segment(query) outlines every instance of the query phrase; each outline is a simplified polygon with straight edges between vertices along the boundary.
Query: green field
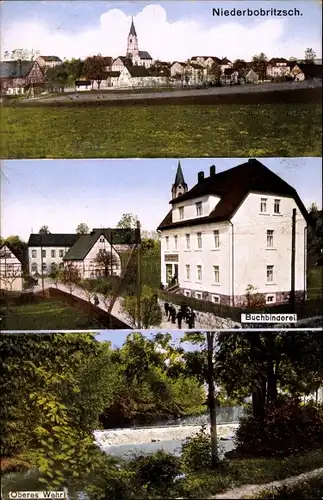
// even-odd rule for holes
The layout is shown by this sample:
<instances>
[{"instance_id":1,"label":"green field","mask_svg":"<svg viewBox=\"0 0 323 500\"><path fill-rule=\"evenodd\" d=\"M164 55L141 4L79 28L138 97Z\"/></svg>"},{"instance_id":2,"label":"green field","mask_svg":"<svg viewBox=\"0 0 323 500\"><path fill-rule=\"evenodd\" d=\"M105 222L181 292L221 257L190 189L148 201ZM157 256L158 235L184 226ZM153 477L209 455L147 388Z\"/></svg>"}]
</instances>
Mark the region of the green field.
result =
<instances>
[{"instance_id":1,"label":"green field","mask_svg":"<svg viewBox=\"0 0 323 500\"><path fill-rule=\"evenodd\" d=\"M3 316L1 323L1 329L14 330L62 330L90 328L97 329L102 328L97 322L78 309L72 308L54 300L45 300L38 303L16 306L9 306L9 308L1 307L1 313Z\"/></svg>"},{"instance_id":2,"label":"green field","mask_svg":"<svg viewBox=\"0 0 323 500\"><path fill-rule=\"evenodd\" d=\"M43 105L31 106L10 105L2 107L1 128L1 146L2 158L97 158L146 157L213 157L217 156L232 157L278 157L321 156L321 105L314 103L294 104L273 103L248 105L230 104L213 105L203 104L153 104L99 105L95 103L89 106L75 104L71 106L57 105L47 106Z\"/></svg>"}]
</instances>

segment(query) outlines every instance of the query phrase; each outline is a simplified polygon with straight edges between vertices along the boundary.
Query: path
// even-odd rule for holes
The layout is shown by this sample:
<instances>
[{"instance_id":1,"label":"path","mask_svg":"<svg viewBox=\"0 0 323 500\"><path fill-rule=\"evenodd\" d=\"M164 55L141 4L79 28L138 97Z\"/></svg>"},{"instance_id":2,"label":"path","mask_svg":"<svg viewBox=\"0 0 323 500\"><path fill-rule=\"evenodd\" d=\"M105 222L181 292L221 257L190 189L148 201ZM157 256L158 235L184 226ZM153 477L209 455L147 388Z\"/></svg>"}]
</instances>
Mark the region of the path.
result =
<instances>
[{"instance_id":1,"label":"path","mask_svg":"<svg viewBox=\"0 0 323 500\"><path fill-rule=\"evenodd\" d=\"M274 481L266 484L258 485L245 485L235 489L230 490L226 492L215 495L217 496L208 497L211 499L240 499L247 498L254 495L258 494L266 489L270 489L279 487L286 486L294 485L301 481L308 479L322 476L322 482L323 480L323 468L319 468L312 471L308 472L282 480L278 481Z\"/></svg>"},{"instance_id":2,"label":"path","mask_svg":"<svg viewBox=\"0 0 323 500\"><path fill-rule=\"evenodd\" d=\"M247 94L264 92L283 91L288 91L297 89L316 88L323 86L321 81L308 81L306 82L294 82L268 83L247 85L216 87L201 89L183 89L167 91L134 93L126 89L124 94L117 93L113 93L114 90L102 92L98 91L92 92L76 92L72 95L60 95L51 97L47 96L42 96L21 101L19 104L27 104L33 102L55 103L66 102L89 102L98 100L103 101L115 101L170 98L178 98L192 96L196 97L202 95L208 96L217 95L240 94Z\"/></svg>"}]
</instances>

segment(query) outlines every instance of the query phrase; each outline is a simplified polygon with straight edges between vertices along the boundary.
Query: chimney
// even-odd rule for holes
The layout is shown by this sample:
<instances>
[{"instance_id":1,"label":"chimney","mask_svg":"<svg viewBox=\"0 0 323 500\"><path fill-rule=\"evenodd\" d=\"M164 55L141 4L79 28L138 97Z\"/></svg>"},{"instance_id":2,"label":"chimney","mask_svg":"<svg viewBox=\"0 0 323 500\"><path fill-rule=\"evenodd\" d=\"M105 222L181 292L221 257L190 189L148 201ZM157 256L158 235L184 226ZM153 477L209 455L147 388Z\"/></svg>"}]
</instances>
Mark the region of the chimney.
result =
<instances>
[{"instance_id":1,"label":"chimney","mask_svg":"<svg viewBox=\"0 0 323 500\"><path fill-rule=\"evenodd\" d=\"M212 177L216 175L216 169L215 165L211 165L213 166L210 166L210 177Z\"/></svg>"},{"instance_id":2,"label":"chimney","mask_svg":"<svg viewBox=\"0 0 323 500\"><path fill-rule=\"evenodd\" d=\"M198 173L198 183L202 182L204 179L204 172L202 171Z\"/></svg>"}]
</instances>

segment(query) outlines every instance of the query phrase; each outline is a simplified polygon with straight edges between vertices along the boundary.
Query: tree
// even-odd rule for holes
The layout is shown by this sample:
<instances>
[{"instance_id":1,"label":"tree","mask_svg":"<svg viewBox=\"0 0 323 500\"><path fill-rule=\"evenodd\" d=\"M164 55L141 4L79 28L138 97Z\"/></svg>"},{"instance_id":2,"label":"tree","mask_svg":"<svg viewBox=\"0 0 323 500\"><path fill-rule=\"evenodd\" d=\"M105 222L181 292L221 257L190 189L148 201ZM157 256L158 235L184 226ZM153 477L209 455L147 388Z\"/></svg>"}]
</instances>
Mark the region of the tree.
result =
<instances>
[{"instance_id":1,"label":"tree","mask_svg":"<svg viewBox=\"0 0 323 500\"><path fill-rule=\"evenodd\" d=\"M89 57L84 61L83 72L85 76L91 80L96 82L99 90L100 89L100 85L102 81L105 77L106 67L106 62L100 54L95 56Z\"/></svg>"},{"instance_id":2,"label":"tree","mask_svg":"<svg viewBox=\"0 0 323 500\"><path fill-rule=\"evenodd\" d=\"M240 72L242 70L246 69L246 67L247 65L245 60L241 59L237 59L233 62L232 66L232 70Z\"/></svg>"},{"instance_id":3,"label":"tree","mask_svg":"<svg viewBox=\"0 0 323 500\"><path fill-rule=\"evenodd\" d=\"M311 48L307 48L305 52L304 62L308 64L311 64L315 62L316 55L315 51Z\"/></svg>"},{"instance_id":4,"label":"tree","mask_svg":"<svg viewBox=\"0 0 323 500\"><path fill-rule=\"evenodd\" d=\"M39 230L39 234L50 234L49 227L47 225L43 225Z\"/></svg>"},{"instance_id":5,"label":"tree","mask_svg":"<svg viewBox=\"0 0 323 500\"><path fill-rule=\"evenodd\" d=\"M216 83L220 81L221 73L221 68L219 64L214 61L210 67L208 69L208 74L211 78L214 83Z\"/></svg>"},{"instance_id":6,"label":"tree","mask_svg":"<svg viewBox=\"0 0 323 500\"><path fill-rule=\"evenodd\" d=\"M322 245L323 231L322 210L318 210L317 205L313 202L308 211L311 218L311 223L308 227L308 236L307 240L308 252L308 264L310 268L313 267L321 261L322 263Z\"/></svg>"},{"instance_id":7,"label":"tree","mask_svg":"<svg viewBox=\"0 0 323 500\"><path fill-rule=\"evenodd\" d=\"M77 227L76 229L76 233L79 234L89 234L90 231L88 225L84 223L80 223Z\"/></svg>"},{"instance_id":8,"label":"tree","mask_svg":"<svg viewBox=\"0 0 323 500\"><path fill-rule=\"evenodd\" d=\"M48 86L51 91L56 91L54 90L58 89L63 92L68 82L68 78L69 76L65 64L61 64L56 66L47 68L45 72L45 76L46 80Z\"/></svg>"},{"instance_id":9,"label":"tree","mask_svg":"<svg viewBox=\"0 0 323 500\"><path fill-rule=\"evenodd\" d=\"M68 287L70 294L74 293L73 292L79 284L81 280L80 273L77 267L70 263L65 267L61 271L61 282Z\"/></svg>"},{"instance_id":10,"label":"tree","mask_svg":"<svg viewBox=\"0 0 323 500\"><path fill-rule=\"evenodd\" d=\"M61 281L62 277L62 273L55 263L54 262L51 266L51 269L49 275L48 275L51 280L52 280L56 287L57 288L59 282Z\"/></svg>"},{"instance_id":11,"label":"tree","mask_svg":"<svg viewBox=\"0 0 323 500\"><path fill-rule=\"evenodd\" d=\"M4 59L7 60L27 60L32 61L36 59L40 54L40 52L41 51L32 49L33 50L23 49L15 49L10 52L9 51L5 51L4 55Z\"/></svg>"},{"instance_id":12,"label":"tree","mask_svg":"<svg viewBox=\"0 0 323 500\"><path fill-rule=\"evenodd\" d=\"M95 281L91 280L81 280L78 285L83 291L89 303L92 299L94 297L96 290L96 285Z\"/></svg>"},{"instance_id":13,"label":"tree","mask_svg":"<svg viewBox=\"0 0 323 500\"><path fill-rule=\"evenodd\" d=\"M124 213L121 218L117 225L117 228L128 229L135 229L137 226L138 219L137 215L136 215L129 213Z\"/></svg>"},{"instance_id":14,"label":"tree","mask_svg":"<svg viewBox=\"0 0 323 500\"><path fill-rule=\"evenodd\" d=\"M138 302L136 295L127 296L123 299L122 308L134 326L136 326L141 323L142 328L148 329L154 327L158 327L162 321L162 313L161 308L158 302L158 299L153 289L144 284L140 300L140 317L139 319Z\"/></svg>"},{"instance_id":15,"label":"tree","mask_svg":"<svg viewBox=\"0 0 323 500\"><path fill-rule=\"evenodd\" d=\"M12 291L12 288L14 283L17 278L21 278L22 276L22 272L19 264L17 265L12 264L8 270L8 263L5 268L0 272L0 280L4 283L9 286L10 291Z\"/></svg>"},{"instance_id":16,"label":"tree","mask_svg":"<svg viewBox=\"0 0 323 500\"><path fill-rule=\"evenodd\" d=\"M104 271L104 277L107 278L110 274L112 277L114 268L119 265L119 260L115 253L111 247L111 251L109 251L105 249L99 249L98 253L95 258L95 262L97 266L97 268L102 269L103 267Z\"/></svg>"},{"instance_id":17,"label":"tree","mask_svg":"<svg viewBox=\"0 0 323 500\"><path fill-rule=\"evenodd\" d=\"M252 68L258 75L260 80L265 80L267 71L268 60L265 54L263 53L258 54L260 55L254 55L252 59Z\"/></svg>"},{"instance_id":18,"label":"tree","mask_svg":"<svg viewBox=\"0 0 323 500\"><path fill-rule=\"evenodd\" d=\"M106 311L109 311L111 303L113 296L113 287L112 283L105 279L99 279L95 286L95 292L99 293L101 295Z\"/></svg>"}]
</instances>

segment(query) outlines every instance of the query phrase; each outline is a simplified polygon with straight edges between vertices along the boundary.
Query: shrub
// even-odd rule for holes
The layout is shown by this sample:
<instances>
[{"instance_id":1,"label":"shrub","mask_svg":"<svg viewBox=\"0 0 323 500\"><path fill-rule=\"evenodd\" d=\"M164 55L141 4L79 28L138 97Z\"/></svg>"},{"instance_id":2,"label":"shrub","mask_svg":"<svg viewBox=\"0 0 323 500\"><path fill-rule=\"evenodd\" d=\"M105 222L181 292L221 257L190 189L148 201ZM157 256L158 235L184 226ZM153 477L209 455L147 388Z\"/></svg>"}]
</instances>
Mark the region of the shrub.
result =
<instances>
[{"instance_id":1,"label":"shrub","mask_svg":"<svg viewBox=\"0 0 323 500\"><path fill-rule=\"evenodd\" d=\"M195 472L210 469L211 467L211 441L209 433L206 430L206 426L203 426L199 432L194 436L186 439L185 443L182 446L181 464L184 471L193 471Z\"/></svg>"},{"instance_id":2,"label":"shrub","mask_svg":"<svg viewBox=\"0 0 323 500\"><path fill-rule=\"evenodd\" d=\"M159 449L156 453L148 455L141 455L132 460L129 464L129 470L135 473L136 481L139 486L144 488L148 491L155 490L164 491L174 483L174 478L180 474L180 463L179 459L172 455L168 454Z\"/></svg>"},{"instance_id":3,"label":"shrub","mask_svg":"<svg viewBox=\"0 0 323 500\"><path fill-rule=\"evenodd\" d=\"M258 457L287 456L296 453L302 453L313 449L322 447L323 443L323 405L316 405L312 403L301 405L298 400L293 399L286 401L280 401L273 405L268 405L265 409L263 419L253 417L252 415L248 415L240 419L240 424L236 434L236 439L237 453L241 456Z\"/></svg>"}]
</instances>

